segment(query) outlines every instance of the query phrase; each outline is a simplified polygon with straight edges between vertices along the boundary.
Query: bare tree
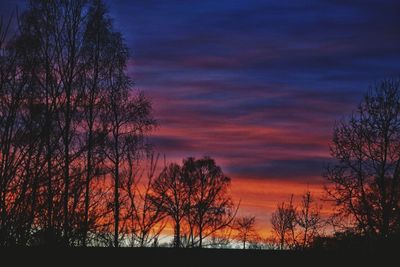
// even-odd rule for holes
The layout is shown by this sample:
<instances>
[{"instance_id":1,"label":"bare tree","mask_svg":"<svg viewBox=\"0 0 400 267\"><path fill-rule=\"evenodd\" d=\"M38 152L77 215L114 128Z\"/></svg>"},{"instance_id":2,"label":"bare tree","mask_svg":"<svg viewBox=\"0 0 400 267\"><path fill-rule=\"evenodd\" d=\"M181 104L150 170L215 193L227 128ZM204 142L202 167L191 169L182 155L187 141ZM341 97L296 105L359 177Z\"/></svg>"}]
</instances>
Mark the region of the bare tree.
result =
<instances>
[{"instance_id":1,"label":"bare tree","mask_svg":"<svg viewBox=\"0 0 400 267\"><path fill-rule=\"evenodd\" d=\"M182 167L176 164L169 165L159 177L155 181L153 185L154 196L152 198L156 206L161 205L170 218L174 221L174 247L189 246L193 247L195 246L202 247L204 239L210 237L217 232L231 226L238 208L233 209L233 203L228 193L230 183L230 179L224 175L220 167L218 167L213 159L207 157L197 160L193 158L184 159Z\"/></svg>"},{"instance_id":2,"label":"bare tree","mask_svg":"<svg viewBox=\"0 0 400 267\"><path fill-rule=\"evenodd\" d=\"M232 246L232 239L234 238L233 227L226 227L212 234L207 240L206 244L202 245L205 247L212 248L219 248L224 249L233 247Z\"/></svg>"},{"instance_id":3,"label":"bare tree","mask_svg":"<svg viewBox=\"0 0 400 267\"><path fill-rule=\"evenodd\" d=\"M230 227L234 220L238 207L235 209L231 198L228 193L230 182L230 178L225 175L219 166L217 166L214 160L208 157L200 159L189 158L184 161L182 171L185 178L188 197L188 212L186 217L190 228L190 237L192 245L196 245L202 247L204 239L210 236L223 228Z\"/></svg>"},{"instance_id":4,"label":"bare tree","mask_svg":"<svg viewBox=\"0 0 400 267\"><path fill-rule=\"evenodd\" d=\"M302 197L301 205L294 205L294 196L292 195L289 203L282 202L278 206L276 210L272 215L271 220L274 236L278 244L279 249L307 249L312 243L320 234L324 225L320 211L323 207L316 203L312 196L311 192L307 191Z\"/></svg>"},{"instance_id":5,"label":"bare tree","mask_svg":"<svg viewBox=\"0 0 400 267\"><path fill-rule=\"evenodd\" d=\"M326 170L325 177L329 183L326 188L330 199L336 206L336 215L342 217L342 221L350 217L352 224L348 226L357 232L372 237L387 237L399 231L400 219L399 213L400 207L400 156L398 152L400 147L400 97L399 82L394 80L387 80L378 84L367 94L355 113L347 119L338 122L335 127L331 148L331 155L337 161Z\"/></svg>"},{"instance_id":6,"label":"bare tree","mask_svg":"<svg viewBox=\"0 0 400 267\"><path fill-rule=\"evenodd\" d=\"M3 19L0 22L0 145L0 245L24 245L30 232L32 223L37 211L37 201L39 193L39 184L42 171L42 159L43 143L39 138L42 130L41 117L37 113L40 107L35 100L37 96L34 90L28 90L29 79L18 65L22 60L19 51L12 46L13 40L6 45L8 29L11 21L11 17L7 24L3 24Z\"/></svg>"},{"instance_id":7,"label":"bare tree","mask_svg":"<svg viewBox=\"0 0 400 267\"><path fill-rule=\"evenodd\" d=\"M296 222L299 233L299 241L297 242L302 249L308 248L315 238L319 236L321 229L323 226L322 218L320 213L321 207L314 203L314 199L309 191L302 196L302 200L301 205L297 211L296 218Z\"/></svg>"},{"instance_id":8,"label":"bare tree","mask_svg":"<svg viewBox=\"0 0 400 267\"><path fill-rule=\"evenodd\" d=\"M148 130L152 126L153 122L149 117L150 105L142 94L136 98L132 98L125 94L121 94L118 92L114 92L111 96L112 103L110 106L109 129L110 135L108 141L108 146L110 149L106 154L111 163L112 173L114 184L114 246L118 247L119 233L120 209L120 194L119 190L121 185L121 179L122 179L120 170L121 166L126 160L128 154L127 152L130 142L137 142L133 140L142 136L143 132Z\"/></svg>"},{"instance_id":9,"label":"bare tree","mask_svg":"<svg viewBox=\"0 0 400 267\"><path fill-rule=\"evenodd\" d=\"M101 152L101 140L105 134L101 126L100 116L106 102L104 98L105 89L108 75L107 71L108 63L112 60L109 45L113 38L113 33L110 20L107 16L107 11L102 1L96 0L93 3L88 12L88 21L84 36L85 40L85 44L83 50L86 63L85 70L87 78L85 89L82 99L83 124L85 125L85 132L86 160L85 190L84 213L84 222L82 240L83 246L86 246L89 227L89 215L91 182L99 171L101 163L104 160Z\"/></svg>"},{"instance_id":10,"label":"bare tree","mask_svg":"<svg viewBox=\"0 0 400 267\"><path fill-rule=\"evenodd\" d=\"M59 182L55 177L59 175L62 168L59 163L61 156L59 142L62 133L58 128L57 117L58 119L59 101L62 90L62 84L54 71L58 66L56 42L56 19L59 14L51 3L40 3L40 1L29 2L29 9L23 15L20 22L20 34L15 43L15 48L21 56L21 65L22 69L29 77L31 89L36 90L36 102L43 107L37 110L38 115L42 114L44 120L42 137L45 141L45 158L46 166L45 175L47 191L41 198L46 203L42 215L46 218L43 229L47 232L45 239L54 239L55 232L54 225L63 225L54 222L58 216L54 214L55 210L54 203L58 197L54 192L58 192L62 189L58 188Z\"/></svg>"},{"instance_id":11,"label":"bare tree","mask_svg":"<svg viewBox=\"0 0 400 267\"><path fill-rule=\"evenodd\" d=\"M165 214L162 209L162 205L157 205L155 206L153 201L151 201L152 191L152 184L157 172L159 156L154 157L154 153L152 151L148 156L148 162L145 167L144 173L146 180L142 180L142 173L138 174L139 170L135 172L132 171L128 176L126 188L129 200L129 206L128 215L130 220L129 231L132 237L131 242L132 245L138 245L139 247L143 247L153 245L158 242L159 236L166 226L166 222L162 220L165 218ZM130 156L129 158L129 164L131 170L134 165ZM140 164L136 164L137 167Z\"/></svg>"},{"instance_id":12,"label":"bare tree","mask_svg":"<svg viewBox=\"0 0 400 267\"><path fill-rule=\"evenodd\" d=\"M112 24L101 0L53 1L33 0L28 2L27 9L19 18L19 33L7 40L8 22L0 23L0 187L0 245L26 245L55 244L69 246L81 244L85 246L89 243L88 233L92 230L92 244L104 244L111 226L107 221L111 212L114 219L114 245L118 245L119 227L120 217L120 204L126 197L120 197L120 186L126 177L125 168L131 150L141 149L145 134L151 129L154 122L150 115L151 105L142 93L137 94L130 89L131 82L125 73L128 52L120 34L112 29ZM114 196L111 211L107 201L110 191ZM113 189L109 188L110 180L114 181Z\"/></svg>"},{"instance_id":13,"label":"bare tree","mask_svg":"<svg viewBox=\"0 0 400 267\"><path fill-rule=\"evenodd\" d=\"M76 153L79 153L79 147L75 147L76 129L79 122L79 117L77 111L82 95L84 79L84 64L80 58L84 36L84 31L87 15L85 9L86 1L81 0L75 1L58 1L50 2L49 5L56 5L49 8L56 8L60 15L53 24L55 28L54 35L57 66L60 73L60 80L62 84L62 92L59 99L60 111L58 121L62 135L63 157L63 219L63 234L66 245L70 245L70 222L72 214L70 214L70 187L72 183L72 176L71 169L73 162L77 157Z\"/></svg>"},{"instance_id":14,"label":"bare tree","mask_svg":"<svg viewBox=\"0 0 400 267\"><path fill-rule=\"evenodd\" d=\"M161 207L162 211L166 213L173 221L174 225L174 235L173 246L178 248L182 246L181 239L181 224L182 224L187 211L187 204L188 196L186 193L186 184L181 172L181 167L177 164L171 164L165 167L160 175L156 178L152 184L152 191L151 200L155 207Z\"/></svg>"},{"instance_id":15,"label":"bare tree","mask_svg":"<svg viewBox=\"0 0 400 267\"><path fill-rule=\"evenodd\" d=\"M257 235L255 228L256 219L255 216L245 216L243 217L237 218L235 221L234 228L237 232L237 238L241 241L243 245L243 249L246 249L246 243L250 241L256 237Z\"/></svg>"},{"instance_id":16,"label":"bare tree","mask_svg":"<svg viewBox=\"0 0 400 267\"><path fill-rule=\"evenodd\" d=\"M295 246L295 235L296 215L296 211L293 205L293 196L288 204L284 202L278 205L276 211L272 213L271 220L272 228L274 236L278 239L279 249L291 248Z\"/></svg>"}]
</instances>

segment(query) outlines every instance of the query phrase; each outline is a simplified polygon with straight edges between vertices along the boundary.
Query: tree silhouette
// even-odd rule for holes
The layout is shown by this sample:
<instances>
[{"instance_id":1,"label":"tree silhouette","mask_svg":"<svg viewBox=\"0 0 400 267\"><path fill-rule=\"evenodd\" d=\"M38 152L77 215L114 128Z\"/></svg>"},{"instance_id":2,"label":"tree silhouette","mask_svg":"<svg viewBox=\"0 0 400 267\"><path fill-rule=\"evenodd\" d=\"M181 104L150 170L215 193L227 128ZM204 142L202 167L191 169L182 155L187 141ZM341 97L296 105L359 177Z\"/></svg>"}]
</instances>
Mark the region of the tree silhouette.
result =
<instances>
[{"instance_id":1,"label":"tree silhouette","mask_svg":"<svg viewBox=\"0 0 400 267\"><path fill-rule=\"evenodd\" d=\"M185 178L188 197L188 210L186 218L190 229L189 237L191 245L201 247L203 246L203 240L218 231L232 225L237 209L233 211L233 203L227 191L230 185L230 178L224 175L220 167L216 165L215 161L208 157L197 160L193 158L189 158L183 161L182 174Z\"/></svg>"},{"instance_id":2,"label":"tree silhouette","mask_svg":"<svg viewBox=\"0 0 400 267\"><path fill-rule=\"evenodd\" d=\"M149 153L146 165L144 166L144 170L140 171L137 168L138 164L134 165L131 157L129 165L133 168L136 167L136 172L131 175L128 175L125 188L127 192L130 204L129 206L128 215L130 219L130 234L132 237L130 242L132 246L136 245L140 247L151 246L155 245L161 233L164 229L166 225L165 216L161 205L155 206L151 199L152 193L152 187L153 181L157 174L159 156L158 154L155 158L154 153ZM144 175L145 180L141 179Z\"/></svg>"},{"instance_id":3,"label":"tree silhouette","mask_svg":"<svg viewBox=\"0 0 400 267\"><path fill-rule=\"evenodd\" d=\"M336 206L336 214L343 223L349 217L351 224L344 226L371 238L378 237L385 238L399 231L400 219L399 213L400 197L399 169L400 165L400 156L398 152L400 140L400 97L399 82L394 80L385 80L371 89L352 116L337 123L335 127L331 148L331 153L336 162L327 169L325 176L329 183L326 189L330 198Z\"/></svg>"},{"instance_id":4,"label":"tree silhouette","mask_svg":"<svg viewBox=\"0 0 400 267\"><path fill-rule=\"evenodd\" d=\"M174 235L173 246L178 248L181 247L181 224L186 214L186 205L188 196L186 193L186 186L184 178L181 174L181 167L177 164L169 164L155 180L152 185L152 190L154 193L150 196L154 206L159 207L174 221Z\"/></svg>"},{"instance_id":5,"label":"tree silhouette","mask_svg":"<svg viewBox=\"0 0 400 267\"><path fill-rule=\"evenodd\" d=\"M241 241L243 245L243 249L246 249L246 244L257 236L255 229L255 224L256 220L255 216L244 216L246 217L241 217L236 219L235 222L234 227L237 231L237 237Z\"/></svg>"},{"instance_id":6,"label":"tree silhouette","mask_svg":"<svg viewBox=\"0 0 400 267\"><path fill-rule=\"evenodd\" d=\"M206 157L198 160L192 158L184 159L182 167L177 164L170 164L153 183L153 193L152 200L155 206L162 206L162 208L174 222L174 247L180 247L184 246L195 247L202 247L204 239L210 237L218 231L222 230L227 227L231 226L237 211L233 210L233 203L227 192L230 183L230 179L224 175L220 168L215 163L211 158ZM184 234L182 231L184 226L186 230Z\"/></svg>"},{"instance_id":7,"label":"tree silhouette","mask_svg":"<svg viewBox=\"0 0 400 267\"><path fill-rule=\"evenodd\" d=\"M112 89L109 96L111 102L107 111L103 119L107 124L107 128L109 133L105 153L110 163L110 169L112 173L114 185L114 205L113 209L114 215L114 246L119 247L119 232L120 210L121 201L120 196L120 188L123 177L123 173L121 173L121 166L127 160L127 156L130 152L129 150L139 141L145 131L147 131L153 126L153 120L149 117L150 111L150 104L141 94L136 98L130 96L128 92L120 91L126 89L112 86ZM123 84L123 81L118 81L116 86Z\"/></svg>"},{"instance_id":8,"label":"tree silhouette","mask_svg":"<svg viewBox=\"0 0 400 267\"><path fill-rule=\"evenodd\" d=\"M142 93L133 91L131 87L132 83L125 73L128 52L121 35L114 30L102 1L96 0L53 1L33 0L28 2L27 9L19 18L19 31L11 38L7 38L8 23L0 22L0 147L0 246L59 245L66 246L108 244L108 233L114 230L113 245L119 246L120 219L125 220L126 202L121 216L119 203L128 197L120 195L120 185L124 183L128 155L142 156L139 151L146 150L145 135L153 129L155 122L151 115L151 104ZM113 194L112 208L109 201L110 190ZM111 212L113 224L109 223Z\"/></svg>"},{"instance_id":9,"label":"tree silhouette","mask_svg":"<svg viewBox=\"0 0 400 267\"><path fill-rule=\"evenodd\" d=\"M0 27L0 129L0 245L14 245L25 240L29 232L29 228L32 223L36 208L41 165L40 157L41 149L41 142L37 139L40 135L40 117L36 116L35 111L38 107L34 101L33 96L27 89L28 79L20 73L18 66L19 56L14 48L8 48L7 42L9 23L5 24L1 20ZM19 174L22 180L16 179Z\"/></svg>"},{"instance_id":10,"label":"tree silhouette","mask_svg":"<svg viewBox=\"0 0 400 267\"><path fill-rule=\"evenodd\" d=\"M320 234L321 228L323 227L323 223L322 218L320 214L320 211L322 207L317 205L312 197L311 192L307 191L302 197L302 201L300 206L297 210L296 217L296 223L299 233L298 238L300 239L296 242L300 248L305 249L309 247L316 237L317 238Z\"/></svg>"},{"instance_id":11,"label":"tree silhouette","mask_svg":"<svg viewBox=\"0 0 400 267\"><path fill-rule=\"evenodd\" d=\"M316 204L311 192L307 191L302 197L300 205L296 205L294 202L294 196L292 195L289 203L282 202L277 208L273 214L272 213L271 222L274 236L278 244L279 249L304 249L309 248L316 238L319 237L321 230L324 225L320 212L322 208L320 205Z\"/></svg>"},{"instance_id":12,"label":"tree silhouette","mask_svg":"<svg viewBox=\"0 0 400 267\"><path fill-rule=\"evenodd\" d=\"M295 241L296 241L295 237L296 215L296 211L293 205L293 194L289 203L283 202L277 206L277 209L272 213L271 220L272 227L273 233L276 238L279 245L279 249L292 248L295 246Z\"/></svg>"},{"instance_id":13,"label":"tree silhouette","mask_svg":"<svg viewBox=\"0 0 400 267\"><path fill-rule=\"evenodd\" d=\"M85 67L85 72L87 76L82 99L82 104L83 122L86 133L84 137L84 142L86 146L86 160L85 189L84 212L84 219L82 232L82 245L87 246L87 237L89 229L89 222L91 199L91 182L96 176L96 171L98 174L99 167L103 159L101 151L101 140L105 133L101 127L101 113L106 101L104 98L104 84L107 83L107 69L111 54L108 46L113 37L112 34L111 21L106 16L106 9L101 1L94 1L88 12L88 21L85 33L84 59L87 63Z\"/></svg>"}]
</instances>

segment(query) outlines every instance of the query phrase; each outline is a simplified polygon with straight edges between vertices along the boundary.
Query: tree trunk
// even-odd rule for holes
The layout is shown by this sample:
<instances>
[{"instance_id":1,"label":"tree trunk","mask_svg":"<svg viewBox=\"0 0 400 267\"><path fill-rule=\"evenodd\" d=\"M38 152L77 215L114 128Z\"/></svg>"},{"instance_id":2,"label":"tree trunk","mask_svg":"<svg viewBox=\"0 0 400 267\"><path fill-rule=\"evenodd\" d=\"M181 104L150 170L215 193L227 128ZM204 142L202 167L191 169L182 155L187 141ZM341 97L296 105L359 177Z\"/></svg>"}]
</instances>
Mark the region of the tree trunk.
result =
<instances>
[{"instance_id":1,"label":"tree trunk","mask_svg":"<svg viewBox=\"0 0 400 267\"><path fill-rule=\"evenodd\" d=\"M84 222L83 242L83 246L86 247L87 245L87 237L89 225L89 217L90 195L90 183L92 175L92 157L93 135L93 125L92 120L93 114L92 107L90 107L89 116L89 126L88 141L87 162L87 170L85 184L85 201Z\"/></svg>"},{"instance_id":2,"label":"tree trunk","mask_svg":"<svg viewBox=\"0 0 400 267\"><path fill-rule=\"evenodd\" d=\"M64 139L64 158L65 162L64 173L64 195L63 206L64 228L64 241L67 246L69 245L69 222L68 207L69 195L70 173L69 175L70 164L69 149L70 151L69 144L70 119L70 104L71 98L70 93L68 88L67 91L67 100L65 120Z\"/></svg>"},{"instance_id":3,"label":"tree trunk","mask_svg":"<svg viewBox=\"0 0 400 267\"><path fill-rule=\"evenodd\" d=\"M117 247L119 246L119 207L119 159L119 142L118 131L115 136L116 136L115 141L115 151L116 155L115 166L114 180L115 178L114 193L114 242L114 246Z\"/></svg>"},{"instance_id":4,"label":"tree trunk","mask_svg":"<svg viewBox=\"0 0 400 267\"><path fill-rule=\"evenodd\" d=\"M175 225L175 239L174 244L175 248L179 248L181 244L180 237L180 224L179 220L176 220Z\"/></svg>"}]
</instances>

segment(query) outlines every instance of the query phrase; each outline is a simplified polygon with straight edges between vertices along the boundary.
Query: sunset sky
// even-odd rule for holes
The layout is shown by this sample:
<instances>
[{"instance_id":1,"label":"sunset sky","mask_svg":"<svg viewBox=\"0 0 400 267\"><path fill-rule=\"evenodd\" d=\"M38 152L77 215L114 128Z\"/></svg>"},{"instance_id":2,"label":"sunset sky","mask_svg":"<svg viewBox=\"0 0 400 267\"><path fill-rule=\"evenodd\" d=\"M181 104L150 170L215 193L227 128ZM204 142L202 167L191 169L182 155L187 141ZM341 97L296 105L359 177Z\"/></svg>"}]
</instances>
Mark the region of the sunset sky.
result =
<instances>
[{"instance_id":1,"label":"sunset sky","mask_svg":"<svg viewBox=\"0 0 400 267\"><path fill-rule=\"evenodd\" d=\"M335 0L329 1L311 0L307 1L223 0L182 1L174 0L163 1L149 0L143 1L107 0L108 5L117 29L123 33L133 56L128 70L138 89L143 90L153 101L155 115L160 126L151 139L157 151L167 156L168 161L180 162L182 158L190 156L200 157L206 155L213 157L232 180L232 190L236 200L242 199L241 214L254 214L259 218L260 226L268 225L269 216L278 201L289 199L291 193L300 194L308 189L319 194L323 180L321 176L324 166L330 162L329 145L334 122L354 110L369 86L381 79L398 75L400 58L400 1L355 1ZM19 1L1 0L4 15Z\"/></svg>"}]
</instances>

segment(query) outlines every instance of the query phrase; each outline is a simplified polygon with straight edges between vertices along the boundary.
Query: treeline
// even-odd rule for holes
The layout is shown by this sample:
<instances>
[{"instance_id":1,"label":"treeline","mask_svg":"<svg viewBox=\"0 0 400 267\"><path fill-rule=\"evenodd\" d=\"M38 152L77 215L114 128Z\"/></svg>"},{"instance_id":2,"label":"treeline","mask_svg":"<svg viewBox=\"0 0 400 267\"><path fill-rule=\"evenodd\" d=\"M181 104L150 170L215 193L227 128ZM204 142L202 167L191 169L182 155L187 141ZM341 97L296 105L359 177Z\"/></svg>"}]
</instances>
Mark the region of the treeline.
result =
<instances>
[{"instance_id":1,"label":"treeline","mask_svg":"<svg viewBox=\"0 0 400 267\"><path fill-rule=\"evenodd\" d=\"M112 24L101 1L28 1L28 10L18 17L18 31L11 34L7 23L1 23L0 110L0 246L37 245L47 243L65 245L111 244L118 246L125 226L123 221L127 208L124 203L126 184L136 167L133 162L148 150L144 136L156 126L151 111L151 104L142 93L130 90L132 83L125 71L129 54L121 35L112 28ZM94 241L93 233L98 237Z\"/></svg>"},{"instance_id":2,"label":"treeline","mask_svg":"<svg viewBox=\"0 0 400 267\"><path fill-rule=\"evenodd\" d=\"M352 250L392 250L397 248L400 241L400 79L387 79L373 85L352 115L336 122L330 149L334 163L327 166L323 174L326 182L324 188L326 193L322 200L328 205L333 207L330 216L321 216L321 206L308 191L304 194L299 204L294 204L293 195L289 202L280 202L271 217L272 234L270 239L259 242L254 246L278 249ZM253 235L253 241L260 238L253 234L255 217L248 217L239 222L241 230L241 239L245 248L249 233Z\"/></svg>"},{"instance_id":3,"label":"treeline","mask_svg":"<svg viewBox=\"0 0 400 267\"><path fill-rule=\"evenodd\" d=\"M28 2L28 10L18 17L18 32L9 33L10 23L2 20L0 26L0 217L0 246L39 246L43 245L70 246L157 246L159 237L168 222L172 223L174 235L173 247L202 247L206 241L231 225L237 210L229 195L230 180L211 158L185 159L182 166L175 164L161 166L146 137L156 126L150 101L142 93L131 90L132 82L126 74L129 54L121 34L113 29L112 22L102 1L96 0L47 1L33 0Z\"/></svg>"},{"instance_id":4,"label":"treeline","mask_svg":"<svg viewBox=\"0 0 400 267\"><path fill-rule=\"evenodd\" d=\"M329 165L324 172L326 194L323 200L334 208L329 217L321 220L319 208L316 204L312 205L312 196L306 193L300 207L294 207L292 201L280 204L272 217L271 221L275 235L279 239L279 248L301 248L338 250L355 249L366 250L395 249L400 241L400 81L396 79L388 79L380 82L371 87L358 107L350 116L336 122L330 149L334 163ZM321 223L328 230L321 234Z\"/></svg>"},{"instance_id":5,"label":"treeline","mask_svg":"<svg viewBox=\"0 0 400 267\"><path fill-rule=\"evenodd\" d=\"M245 217L237 219L238 240L242 240L243 248L248 244L250 248L328 250L393 250L397 248L400 241L400 79L386 79L372 86L358 107L351 115L335 123L332 141L330 145L331 156L335 160L323 171L325 195L321 200L333 208L328 216L321 216L322 205L307 191L296 204L293 195L288 202L279 203L271 216L272 232L270 238L261 238L255 230L255 217Z\"/></svg>"},{"instance_id":6,"label":"treeline","mask_svg":"<svg viewBox=\"0 0 400 267\"><path fill-rule=\"evenodd\" d=\"M164 233L172 232L173 238L169 246L179 247L232 247L234 243L243 248L298 249L337 248L347 244L352 247L370 247L388 240L399 240L400 227L400 82L392 80L384 81L373 88L351 117L336 123L330 151L336 163L328 167L324 174L327 182L325 199L335 207L331 219L322 218L320 205L308 191L296 204L292 196L289 202L280 203L271 217L272 233L270 239L259 235L254 216L236 217L240 203L233 203L229 190L231 181L212 158L187 158L180 164L162 162L147 139L157 125L152 113L152 105L142 92L131 90L133 83L126 73L129 52L120 33L114 30L102 0L29 0L26 12L16 15L17 32L10 31L12 20L0 20L0 246L160 246L160 239ZM332 228L332 234L326 234L327 226Z\"/></svg>"}]
</instances>

